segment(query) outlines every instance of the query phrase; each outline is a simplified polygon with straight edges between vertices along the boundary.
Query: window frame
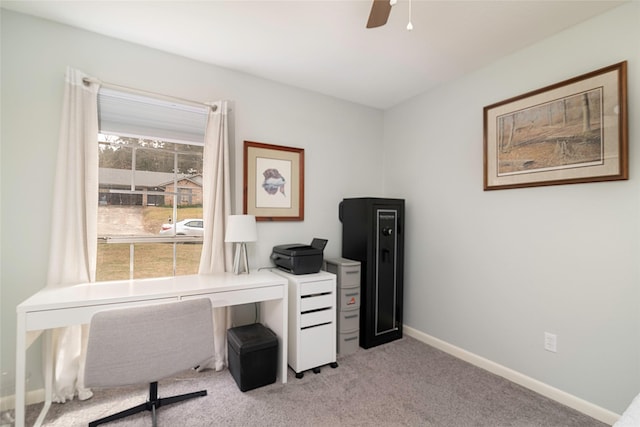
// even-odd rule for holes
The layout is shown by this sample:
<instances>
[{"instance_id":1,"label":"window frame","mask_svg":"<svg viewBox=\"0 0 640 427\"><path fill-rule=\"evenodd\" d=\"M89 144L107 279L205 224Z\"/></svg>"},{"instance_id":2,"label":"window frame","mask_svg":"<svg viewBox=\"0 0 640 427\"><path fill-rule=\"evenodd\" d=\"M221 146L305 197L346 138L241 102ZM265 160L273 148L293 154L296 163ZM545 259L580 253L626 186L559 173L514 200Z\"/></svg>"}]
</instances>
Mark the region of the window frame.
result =
<instances>
[{"instance_id":1,"label":"window frame","mask_svg":"<svg viewBox=\"0 0 640 427\"><path fill-rule=\"evenodd\" d=\"M109 144L114 142L101 141L100 134L109 135L118 139L127 138L134 138L151 141L160 141L173 144L174 149L168 149L153 147L141 147L135 144L130 145L132 150L131 165L131 189L114 189L102 190L98 183L98 199L102 194L151 195L165 198L169 196L166 191L151 191L137 189L135 180L136 164L136 150L166 151L174 156L172 203L172 223L178 223L178 206L185 195L183 189L178 182L183 179L178 172L179 145L201 146L203 151L200 155L204 161L204 135L209 106L200 106L188 105L180 102L107 88L101 88L98 95L99 135L95 138L98 144ZM124 235L101 235L97 234L97 244L114 244L129 245L129 279L135 279L135 245L143 244L172 243L172 276L177 276L178 244L203 244L205 236L163 235L146 236ZM179 128L174 132L170 127L175 123ZM180 120L174 120L172 112L180 116ZM187 129L184 124L185 120L194 129ZM186 197L190 199L193 195L191 190ZM148 107L148 117L145 116L145 107ZM109 114L108 120L104 120L104 114ZM96 265L97 272L100 266Z\"/></svg>"}]
</instances>

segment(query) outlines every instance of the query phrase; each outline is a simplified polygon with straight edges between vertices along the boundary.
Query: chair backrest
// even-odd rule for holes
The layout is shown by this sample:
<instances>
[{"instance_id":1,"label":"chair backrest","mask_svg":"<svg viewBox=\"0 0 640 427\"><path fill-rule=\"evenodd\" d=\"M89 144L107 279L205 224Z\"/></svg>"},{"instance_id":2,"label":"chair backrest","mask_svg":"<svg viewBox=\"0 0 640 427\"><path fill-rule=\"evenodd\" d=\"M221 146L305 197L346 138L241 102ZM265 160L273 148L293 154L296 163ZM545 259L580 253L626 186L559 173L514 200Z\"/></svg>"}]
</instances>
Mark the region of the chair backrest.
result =
<instances>
[{"instance_id":1,"label":"chair backrest","mask_svg":"<svg viewBox=\"0 0 640 427\"><path fill-rule=\"evenodd\" d=\"M85 371L85 387L112 387L154 382L194 367L212 357L214 353L213 340L213 323L211 302L206 298L144 306L107 310L95 314L91 320L87 348Z\"/></svg>"}]
</instances>

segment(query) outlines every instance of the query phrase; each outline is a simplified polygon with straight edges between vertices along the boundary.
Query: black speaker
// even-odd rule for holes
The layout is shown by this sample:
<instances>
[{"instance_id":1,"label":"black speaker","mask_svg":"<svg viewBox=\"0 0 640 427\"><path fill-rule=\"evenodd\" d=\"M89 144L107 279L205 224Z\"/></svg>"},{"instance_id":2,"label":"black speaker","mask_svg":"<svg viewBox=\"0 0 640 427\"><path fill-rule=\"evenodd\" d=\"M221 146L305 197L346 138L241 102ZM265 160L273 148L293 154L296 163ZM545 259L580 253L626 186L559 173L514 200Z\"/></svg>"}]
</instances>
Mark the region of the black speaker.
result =
<instances>
[{"instance_id":1,"label":"black speaker","mask_svg":"<svg viewBox=\"0 0 640 427\"><path fill-rule=\"evenodd\" d=\"M403 291L404 237L404 199L394 199L365 197L343 199L339 206L339 217L343 225L342 240L342 257L361 262L360 345L365 349L398 339L402 337Z\"/></svg>"}]
</instances>

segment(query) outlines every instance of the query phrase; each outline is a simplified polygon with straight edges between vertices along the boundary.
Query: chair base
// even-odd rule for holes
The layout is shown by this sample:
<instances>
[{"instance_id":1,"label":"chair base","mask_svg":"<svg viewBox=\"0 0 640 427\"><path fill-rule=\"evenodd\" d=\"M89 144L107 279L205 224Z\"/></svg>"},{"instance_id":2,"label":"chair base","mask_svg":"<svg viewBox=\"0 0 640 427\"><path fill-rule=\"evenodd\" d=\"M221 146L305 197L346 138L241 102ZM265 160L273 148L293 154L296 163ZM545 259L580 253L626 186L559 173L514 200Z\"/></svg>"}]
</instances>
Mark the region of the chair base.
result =
<instances>
[{"instance_id":1,"label":"chair base","mask_svg":"<svg viewBox=\"0 0 640 427\"><path fill-rule=\"evenodd\" d=\"M207 390L202 390L195 392L174 396L162 398L158 398L157 391L158 385L157 381L149 384L149 401L131 408L91 422L89 423L89 427L92 427L133 415L146 410L152 412L152 418L153 426L156 427L156 409L162 406L178 402L197 397L206 396L207 394Z\"/></svg>"}]
</instances>

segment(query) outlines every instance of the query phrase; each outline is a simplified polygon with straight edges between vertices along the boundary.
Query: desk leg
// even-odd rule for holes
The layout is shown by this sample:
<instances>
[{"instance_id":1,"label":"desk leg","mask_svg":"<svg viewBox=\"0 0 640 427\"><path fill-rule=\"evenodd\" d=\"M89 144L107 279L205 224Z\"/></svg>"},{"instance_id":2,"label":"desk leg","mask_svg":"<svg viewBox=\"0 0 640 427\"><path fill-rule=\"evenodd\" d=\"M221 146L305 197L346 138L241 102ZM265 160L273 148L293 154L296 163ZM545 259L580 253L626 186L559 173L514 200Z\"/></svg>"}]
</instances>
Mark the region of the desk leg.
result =
<instances>
[{"instance_id":1,"label":"desk leg","mask_svg":"<svg viewBox=\"0 0 640 427\"><path fill-rule=\"evenodd\" d=\"M266 301L262 302L261 307L261 312L262 322L272 330L279 337L278 356L278 370L277 375L283 385L287 382L287 369L288 363L287 359L288 349L288 294L285 289L284 296L282 299Z\"/></svg>"},{"instance_id":2,"label":"desk leg","mask_svg":"<svg viewBox=\"0 0 640 427\"><path fill-rule=\"evenodd\" d=\"M16 365L15 409L15 427L25 427L26 405L26 362L27 350L29 346L27 343L26 322L24 316L18 315L17 320ZM52 339L52 331L48 330L44 333L45 377L45 400L44 405L34 426L41 426L52 403L53 368ZM34 341L30 339L30 344Z\"/></svg>"},{"instance_id":3,"label":"desk leg","mask_svg":"<svg viewBox=\"0 0 640 427\"><path fill-rule=\"evenodd\" d=\"M16 351L16 374L15 397L15 425L18 427L24 427L25 423L25 404L26 382L26 320L24 315L19 313L17 316L17 328Z\"/></svg>"},{"instance_id":4,"label":"desk leg","mask_svg":"<svg viewBox=\"0 0 640 427\"><path fill-rule=\"evenodd\" d=\"M44 405L34 426L41 426L52 403L53 379L53 359L52 338L53 330L47 330L44 334L44 352L45 358L44 371L45 393L45 398Z\"/></svg>"}]
</instances>

